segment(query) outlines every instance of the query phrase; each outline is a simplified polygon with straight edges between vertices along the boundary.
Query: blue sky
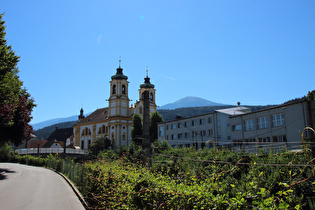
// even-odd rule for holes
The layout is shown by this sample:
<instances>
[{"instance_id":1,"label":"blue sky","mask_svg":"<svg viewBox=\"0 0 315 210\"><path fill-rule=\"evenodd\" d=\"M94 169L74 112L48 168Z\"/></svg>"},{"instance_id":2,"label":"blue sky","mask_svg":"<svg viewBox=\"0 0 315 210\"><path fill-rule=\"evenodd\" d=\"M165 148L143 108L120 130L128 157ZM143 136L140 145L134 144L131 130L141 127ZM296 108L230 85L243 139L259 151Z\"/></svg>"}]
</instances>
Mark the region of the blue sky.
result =
<instances>
[{"instance_id":1,"label":"blue sky","mask_svg":"<svg viewBox=\"0 0 315 210\"><path fill-rule=\"evenodd\" d=\"M201 97L211 101L227 104L235 104L239 101L244 105L256 105L279 104L291 99L303 96L315 88L315 1L311 0L266 0L262 1L246 0L232 1L218 0L157 0L153 1L121 0L114 1L96 0L83 1L77 0L36 1L32 0L0 0L0 13L5 12L7 39L12 48L21 58L19 64L20 78L38 105L34 110L32 124L53 118L66 117L77 114L82 106L86 112L108 106L109 88L110 77L115 74L120 55L124 72L128 77L131 103L137 100L139 86L144 80L146 68L152 81L156 88L156 98L158 106L173 102L186 96Z\"/></svg>"}]
</instances>

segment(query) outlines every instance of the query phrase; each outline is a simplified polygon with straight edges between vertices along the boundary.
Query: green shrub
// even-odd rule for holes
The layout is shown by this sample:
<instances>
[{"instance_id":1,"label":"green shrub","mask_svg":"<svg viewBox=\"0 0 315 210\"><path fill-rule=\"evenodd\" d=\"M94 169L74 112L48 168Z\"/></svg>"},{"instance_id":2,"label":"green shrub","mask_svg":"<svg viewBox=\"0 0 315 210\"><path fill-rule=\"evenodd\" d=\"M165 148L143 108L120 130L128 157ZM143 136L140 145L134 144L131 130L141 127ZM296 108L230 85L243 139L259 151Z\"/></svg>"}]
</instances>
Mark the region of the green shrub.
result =
<instances>
[{"instance_id":1,"label":"green shrub","mask_svg":"<svg viewBox=\"0 0 315 210\"><path fill-rule=\"evenodd\" d=\"M9 143L5 143L1 148L0 146L0 161L4 162L8 162L9 161L13 158L14 154L13 150L12 152L12 147L7 144Z\"/></svg>"},{"instance_id":2,"label":"green shrub","mask_svg":"<svg viewBox=\"0 0 315 210\"><path fill-rule=\"evenodd\" d=\"M314 208L309 200L313 197L304 198L313 186L314 178L312 168L264 165L258 164L308 164L308 157L303 153L294 153L284 152L275 154L262 151L256 155L244 153L236 153L224 148L218 150L214 148L197 151L193 149L185 148L176 149L170 148L157 153L153 157L153 166L148 169L135 161L138 154L127 152L128 158L117 158L117 153L103 153L102 160L86 163L87 171L86 187L83 191L92 208L102 208L109 209L113 208L124 209L156 209L160 208L168 209L246 209L252 205L257 208L266 209L297 208ZM116 154L115 159L112 154Z\"/></svg>"}]
</instances>

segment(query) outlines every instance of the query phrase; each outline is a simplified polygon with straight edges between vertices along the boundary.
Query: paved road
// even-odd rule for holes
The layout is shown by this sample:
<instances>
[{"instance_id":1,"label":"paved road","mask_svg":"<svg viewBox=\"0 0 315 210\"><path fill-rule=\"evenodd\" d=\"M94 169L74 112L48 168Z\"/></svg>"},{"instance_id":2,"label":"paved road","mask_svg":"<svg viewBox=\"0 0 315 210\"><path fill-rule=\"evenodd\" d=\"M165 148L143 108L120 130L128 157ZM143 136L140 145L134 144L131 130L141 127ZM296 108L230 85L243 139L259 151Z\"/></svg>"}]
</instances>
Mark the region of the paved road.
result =
<instances>
[{"instance_id":1,"label":"paved road","mask_svg":"<svg viewBox=\"0 0 315 210\"><path fill-rule=\"evenodd\" d=\"M51 210L49 209L66 210L74 209L76 210L85 209L69 185L61 176L50 170L43 168L24 165L11 163L0 163L0 209L7 210L14 209Z\"/></svg>"}]
</instances>

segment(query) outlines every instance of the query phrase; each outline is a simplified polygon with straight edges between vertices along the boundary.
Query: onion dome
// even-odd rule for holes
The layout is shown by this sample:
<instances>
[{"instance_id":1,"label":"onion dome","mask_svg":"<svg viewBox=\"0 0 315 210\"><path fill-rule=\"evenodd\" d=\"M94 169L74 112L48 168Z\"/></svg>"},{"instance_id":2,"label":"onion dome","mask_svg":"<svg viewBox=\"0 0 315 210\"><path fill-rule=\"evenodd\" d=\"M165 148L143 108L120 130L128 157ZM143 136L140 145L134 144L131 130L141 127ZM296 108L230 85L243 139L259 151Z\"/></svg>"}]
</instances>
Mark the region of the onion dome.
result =
<instances>
[{"instance_id":1,"label":"onion dome","mask_svg":"<svg viewBox=\"0 0 315 210\"><path fill-rule=\"evenodd\" d=\"M127 80L128 78L127 76L123 74L123 69L121 67L121 60L119 60L119 66L116 70L116 74L111 77L111 79L122 80L122 79Z\"/></svg>"},{"instance_id":2,"label":"onion dome","mask_svg":"<svg viewBox=\"0 0 315 210\"><path fill-rule=\"evenodd\" d=\"M154 88L155 87L153 83L152 85L150 82L150 78L148 76L148 71L147 69L147 74L145 78L143 79L145 80L143 84L140 85L140 88Z\"/></svg>"}]
</instances>

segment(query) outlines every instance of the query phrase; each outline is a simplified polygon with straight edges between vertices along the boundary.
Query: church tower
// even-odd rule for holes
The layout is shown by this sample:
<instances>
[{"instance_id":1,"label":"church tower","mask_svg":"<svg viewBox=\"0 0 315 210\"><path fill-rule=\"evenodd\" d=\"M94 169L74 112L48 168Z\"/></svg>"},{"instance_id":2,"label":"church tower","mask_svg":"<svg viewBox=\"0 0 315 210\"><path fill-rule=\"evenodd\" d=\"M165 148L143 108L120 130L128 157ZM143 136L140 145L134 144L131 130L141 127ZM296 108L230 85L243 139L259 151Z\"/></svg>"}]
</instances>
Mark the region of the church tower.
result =
<instances>
[{"instance_id":1,"label":"church tower","mask_svg":"<svg viewBox=\"0 0 315 210\"><path fill-rule=\"evenodd\" d=\"M84 113L83 107L82 109L81 107L80 114L78 117L79 121L83 120L85 118Z\"/></svg>"},{"instance_id":2,"label":"church tower","mask_svg":"<svg viewBox=\"0 0 315 210\"><path fill-rule=\"evenodd\" d=\"M123 74L123 70L121 67L121 60L119 60L119 66L116 70L116 74L111 77L110 86L110 96L108 100L109 102L109 109L108 107L109 115L108 117L109 121L109 125L110 133L109 137L113 144L114 148L118 148L120 145L124 145L128 146L129 142L130 131L132 122L130 117L131 115L129 107L128 86L127 76Z\"/></svg>"},{"instance_id":3,"label":"church tower","mask_svg":"<svg viewBox=\"0 0 315 210\"><path fill-rule=\"evenodd\" d=\"M139 94L139 100L135 105L135 112L139 114L142 118L143 117L144 101L144 91L149 91L149 99L150 103L149 106L150 114L153 112L155 112L157 107L155 101L155 93L154 84L151 84L150 79L150 78L148 75L148 70L146 70L146 76L144 79L144 83L140 85Z\"/></svg>"}]
</instances>

